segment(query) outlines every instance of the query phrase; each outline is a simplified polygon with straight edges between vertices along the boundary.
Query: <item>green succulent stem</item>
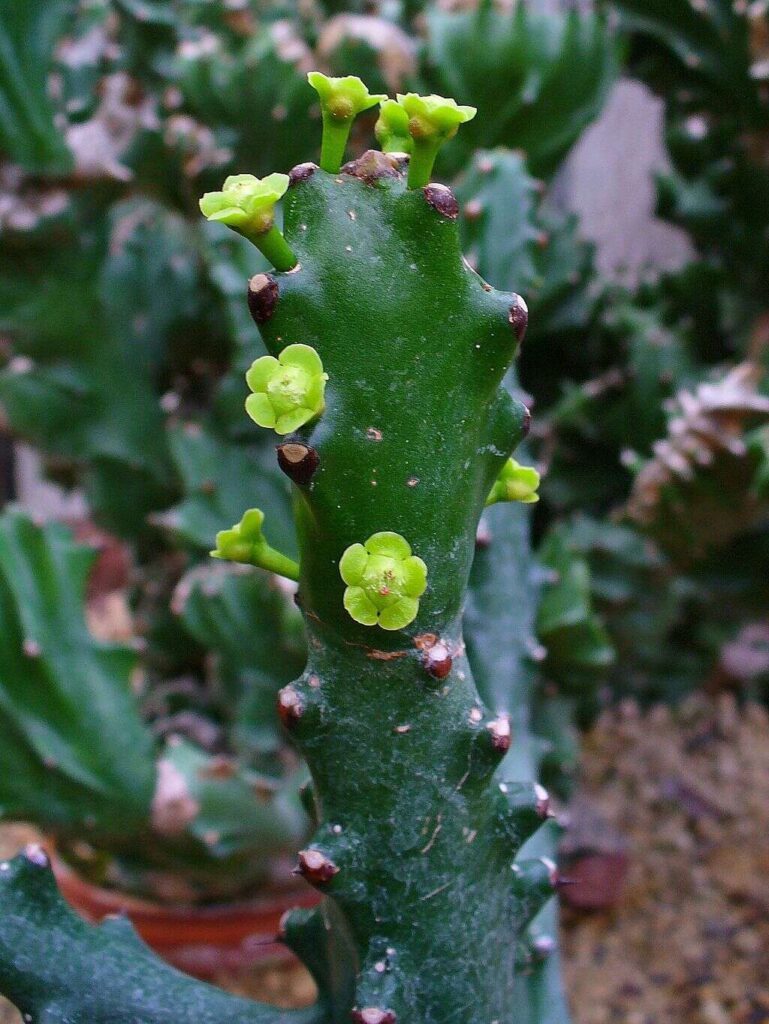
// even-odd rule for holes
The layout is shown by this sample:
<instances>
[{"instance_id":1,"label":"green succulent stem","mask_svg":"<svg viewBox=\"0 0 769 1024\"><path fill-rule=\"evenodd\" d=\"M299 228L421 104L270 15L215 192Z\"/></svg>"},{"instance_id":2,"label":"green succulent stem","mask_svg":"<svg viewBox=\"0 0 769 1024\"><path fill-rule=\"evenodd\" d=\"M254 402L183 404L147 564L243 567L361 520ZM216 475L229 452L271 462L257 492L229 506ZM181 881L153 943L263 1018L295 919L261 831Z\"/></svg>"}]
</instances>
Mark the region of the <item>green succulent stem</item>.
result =
<instances>
[{"instance_id":1,"label":"green succulent stem","mask_svg":"<svg viewBox=\"0 0 769 1024\"><path fill-rule=\"evenodd\" d=\"M310 639L305 673L291 685L292 733L310 768L319 825L300 863L300 871L328 897L321 910L334 941L352 945L346 960L361 966L339 997L339 1022L357 1007L357 1020L418 1021L506 1021L515 978L513 946L547 893L516 890L511 866L525 838L541 824L536 814L515 810L532 789L494 776L510 739L506 719L498 720L480 699L463 648L461 620L478 519L505 460L522 436L526 412L500 385L518 342L509 320L514 297L486 287L464 264L455 222L412 188L381 154L367 154L344 175L319 171L296 183L286 197L284 224L304 270L279 278L275 311L259 328L268 351L276 358L287 344L304 343L317 351L329 376L328 410L302 437L317 453L320 468L310 485L295 486L295 513L301 556L299 600ZM404 597L407 608L391 620L389 601ZM439 967L426 973L417 966L429 961ZM371 181L378 157L383 174Z\"/></svg>"},{"instance_id":2,"label":"green succulent stem","mask_svg":"<svg viewBox=\"0 0 769 1024\"><path fill-rule=\"evenodd\" d=\"M400 97L415 144L415 166L407 183L395 159L373 151L339 171L339 141L322 168L287 179L234 176L203 202L205 214L237 228L284 196L284 237L299 261L296 272L269 275L254 315L267 351L249 369L247 409L259 425L289 435L277 453L292 484L299 565L272 549L263 535L264 512L250 508L237 525L218 534L215 555L299 578L298 601L309 641L306 668L279 696L278 711L312 775L305 802L314 811L316 830L298 857L298 872L325 897L317 909L285 920L286 942L302 953L318 984L319 1002L300 1017L315 1024L514 1024L520 983L516 956L536 915L551 901L557 881L543 851L533 856L527 842L548 829L543 797L528 768L508 759L517 708L496 699L502 686L493 656L478 668L487 700L480 695L466 651L463 619L479 521L492 486L526 431L528 412L503 385L522 333L519 298L487 285L465 262L458 232L456 201L448 188L425 189L437 148L476 112L439 96L410 96ZM339 121L378 102L357 79L328 79L314 72L309 79ZM187 1003L175 1017L112 1011L110 993L90 1016L71 1016L55 988L51 1024L80 1019L99 1024L130 1018L145 1024L198 1024ZM21 1008L36 1013L51 997L21 969ZM287 473L288 446L303 460L312 453L309 473ZM295 1019L276 1009L269 1024ZM232 1019L253 1019L233 1008Z\"/></svg>"},{"instance_id":3,"label":"green succulent stem","mask_svg":"<svg viewBox=\"0 0 769 1024\"><path fill-rule=\"evenodd\" d=\"M299 563L271 547L267 546L260 554L259 567L291 581L298 582L300 575L300 567Z\"/></svg>"},{"instance_id":4,"label":"green succulent stem","mask_svg":"<svg viewBox=\"0 0 769 1024\"><path fill-rule=\"evenodd\" d=\"M266 544L259 548L257 553L242 560L247 563L297 583L300 577L300 566L298 562L283 554L270 546ZM213 557L225 557L216 552L212 552ZM241 560L233 558L231 560Z\"/></svg>"},{"instance_id":5,"label":"green succulent stem","mask_svg":"<svg viewBox=\"0 0 769 1024\"><path fill-rule=\"evenodd\" d=\"M342 119L337 117L324 108L322 118L323 131L320 160L320 168L332 174L338 173L344 160L347 144L353 121L353 117Z\"/></svg>"},{"instance_id":6,"label":"green succulent stem","mask_svg":"<svg viewBox=\"0 0 769 1024\"><path fill-rule=\"evenodd\" d=\"M439 139L433 138L429 139L412 139L412 150L409 165L407 185L410 190L424 187L430 182L436 158L443 141Z\"/></svg>"},{"instance_id":7,"label":"green succulent stem","mask_svg":"<svg viewBox=\"0 0 769 1024\"><path fill-rule=\"evenodd\" d=\"M250 241L258 248L275 269L281 272L287 272L296 267L298 260L286 241L281 231L273 223L268 230L248 236Z\"/></svg>"}]
</instances>

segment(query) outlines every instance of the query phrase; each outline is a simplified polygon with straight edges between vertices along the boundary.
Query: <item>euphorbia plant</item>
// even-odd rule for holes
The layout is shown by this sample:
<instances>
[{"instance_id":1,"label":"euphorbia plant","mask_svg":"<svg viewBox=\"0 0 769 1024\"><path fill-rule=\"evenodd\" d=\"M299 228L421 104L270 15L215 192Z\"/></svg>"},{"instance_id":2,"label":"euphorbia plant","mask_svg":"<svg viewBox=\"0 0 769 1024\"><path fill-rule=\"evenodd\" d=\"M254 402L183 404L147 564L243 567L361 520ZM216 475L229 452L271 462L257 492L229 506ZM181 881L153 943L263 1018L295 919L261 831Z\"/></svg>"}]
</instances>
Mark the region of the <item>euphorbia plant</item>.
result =
<instances>
[{"instance_id":1,"label":"euphorbia plant","mask_svg":"<svg viewBox=\"0 0 769 1024\"><path fill-rule=\"evenodd\" d=\"M424 181L435 153L420 156L418 180L404 158L372 151L340 169L326 142L322 164L294 167L285 200L283 230L273 250L292 266L261 275L249 285L249 303L272 361L251 367L249 411L280 434L279 464L292 480L300 559L297 566L265 543L258 509L218 537L216 554L299 577L298 599L308 634L307 668L279 695L280 714L311 769L307 801L317 820L314 836L298 857L298 871L326 897L317 910L291 913L284 922L284 940L301 955L319 983L318 1005L292 1013L247 1003L183 978L153 961L122 922L91 929L59 906L42 852L34 848L1 868L3 926L0 930L0 987L33 1021L62 1022L353 1021L359 1024L517 1022L517 969L528 926L557 888L553 862L521 853L528 840L549 830L547 796L536 782L509 774L514 709L485 706L475 686L460 626L480 515L488 501L533 499L537 479L508 458L525 434L529 413L502 384L526 325L526 307L519 295L497 292L463 261L455 220L459 209L450 188ZM425 130L423 117L437 116L436 139L472 114L447 99L401 97L416 155ZM335 129L325 105L364 94L347 79L320 89L325 132ZM208 197L202 203L205 212L242 211ZM253 241L277 230L270 212ZM286 358L299 347L306 351L298 364ZM494 679L485 678L485 693L495 693Z\"/></svg>"}]
</instances>

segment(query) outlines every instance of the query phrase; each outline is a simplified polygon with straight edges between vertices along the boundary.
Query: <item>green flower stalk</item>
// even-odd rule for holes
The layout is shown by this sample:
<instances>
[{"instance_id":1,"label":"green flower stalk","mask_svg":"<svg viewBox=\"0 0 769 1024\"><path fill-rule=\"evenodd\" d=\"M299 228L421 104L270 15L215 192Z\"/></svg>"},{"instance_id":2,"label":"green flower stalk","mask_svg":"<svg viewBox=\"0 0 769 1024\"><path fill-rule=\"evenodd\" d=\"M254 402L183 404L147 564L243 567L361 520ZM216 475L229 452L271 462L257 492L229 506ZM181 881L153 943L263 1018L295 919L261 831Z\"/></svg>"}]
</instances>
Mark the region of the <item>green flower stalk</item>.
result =
<instances>
[{"instance_id":1,"label":"green flower stalk","mask_svg":"<svg viewBox=\"0 0 769 1024\"><path fill-rule=\"evenodd\" d=\"M375 126L375 135L384 153L404 153L411 154L413 150L413 141L409 132L409 116L399 102L392 99L388 99L381 103L380 114Z\"/></svg>"},{"instance_id":2,"label":"green flower stalk","mask_svg":"<svg viewBox=\"0 0 769 1024\"><path fill-rule=\"evenodd\" d=\"M221 191L206 193L199 202L200 209L209 221L222 223L241 234L258 247L277 270L287 271L296 266L296 258L274 222L275 205L284 196L290 180L287 175L275 173L261 179L249 174L232 175L227 178Z\"/></svg>"},{"instance_id":3,"label":"green flower stalk","mask_svg":"<svg viewBox=\"0 0 769 1024\"><path fill-rule=\"evenodd\" d=\"M353 76L338 78L329 77L319 72L311 72L307 75L309 84L319 94L323 123L323 133L320 164L321 168L330 173L338 173L342 164L352 124L357 115L387 98L381 94L371 94L360 78Z\"/></svg>"},{"instance_id":4,"label":"green flower stalk","mask_svg":"<svg viewBox=\"0 0 769 1024\"><path fill-rule=\"evenodd\" d=\"M475 107L458 105L455 100L435 95L421 96L413 93L397 95L397 101L408 117L408 130L412 140L412 152L408 177L408 187L412 189L422 187L429 183L434 163L441 146L456 135L460 125L473 119L477 112Z\"/></svg>"},{"instance_id":5,"label":"green flower stalk","mask_svg":"<svg viewBox=\"0 0 769 1024\"><path fill-rule=\"evenodd\" d=\"M209 553L214 558L256 566L294 581L299 579L299 564L270 546L262 531L264 513L257 508L246 510L239 523L229 529L218 532L216 536L216 548Z\"/></svg>"},{"instance_id":6,"label":"green flower stalk","mask_svg":"<svg viewBox=\"0 0 769 1024\"><path fill-rule=\"evenodd\" d=\"M422 559L412 554L410 545L401 535L391 532L380 532L371 536L364 544L356 543L346 549L339 563L340 575L347 586L344 595L344 607L355 621L367 626L377 625L386 630L402 629L416 618L419 608L419 599L427 587L427 567Z\"/></svg>"},{"instance_id":7,"label":"green flower stalk","mask_svg":"<svg viewBox=\"0 0 769 1024\"><path fill-rule=\"evenodd\" d=\"M246 374L247 384L253 393L246 399L245 407L248 414L259 426L273 429L279 434L284 435L292 432L320 415L325 407L325 386L328 376L323 370L321 359L312 347L302 344L294 344L286 347L277 357L265 356L256 360Z\"/></svg>"},{"instance_id":8,"label":"green flower stalk","mask_svg":"<svg viewBox=\"0 0 769 1024\"><path fill-rule=\"evenodd\" d=\"M539 496L537 492L541 478L539 472L532 467L523 466L511 457L505 464L489 494L486 502L487 506L500 502L506 502L515 501L529 504L539 502Z\"/></svg>"}]
</instances>

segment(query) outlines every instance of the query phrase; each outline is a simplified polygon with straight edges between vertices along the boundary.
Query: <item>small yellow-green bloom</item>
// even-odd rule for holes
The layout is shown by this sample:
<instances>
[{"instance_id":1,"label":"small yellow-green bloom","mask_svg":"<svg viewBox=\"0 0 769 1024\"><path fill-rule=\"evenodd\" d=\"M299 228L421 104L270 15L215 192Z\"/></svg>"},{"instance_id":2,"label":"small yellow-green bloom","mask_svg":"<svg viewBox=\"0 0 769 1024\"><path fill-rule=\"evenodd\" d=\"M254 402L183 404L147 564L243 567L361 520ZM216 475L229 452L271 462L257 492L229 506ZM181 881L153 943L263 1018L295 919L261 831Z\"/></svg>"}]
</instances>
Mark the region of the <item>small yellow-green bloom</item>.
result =
<instances>
[{"instance_id":1,"label":"small yellow-green bloom","mask_svg":"<svg viewBox=\"0 0 769 1024\"><path fill-rule=\"evenodd\" d=\"M363 544L354 544L346 549L339 563L340 576L347 585L344 595L344 607L355 621L367 626L377 625L386 630L402 629L416 618L419 607L419 599L425 591L427 583L427 568L423 560L413 555L407 541L397 533L385 531L374 534Z\"/></svg>"},{"instance_id":2,"label":"small yellow-green bloom","mask_svg":"<svg viewBox=\"0 0 769 1024\"><path fill-rule=\"evenodd\" d=\"M234 525L231 529L219 531L216 536L216 548L211 553L212 557L248 564L255 564L253 557L255 550L267 544L262 532L262 526L264 519L264 513L258 509L251 509L245 512L239 524Z\"/></svg>"},{"instance_id":3,"label":"small yellow-green bloom","mask_svg":"<svg viewBox=\"0 0 769 1024\"><path fill-rule=\"evenodd\" d=\"M402 105L393 99L386 99L381 105L380 114L375 126L375 135L383 151L387 153L411 153L413 144L409 131L409 117Z\"/></svg>"},{"instance_id":4,"label":"small yellow-green bloom","mask_svg":"<svg viewBox=\"0 0 769 1024\"><path fill-rule=\"evenodd\" d=\"M486 501L486 505L507 501L516 501L524 503L536 503L539 499L537 492L541 479L538 471L532 467L521 466L515 459L510 458L505 464L498 477Z\"/></svg>"},{"instance_id":5,"label":"small yellow-green bloom","mask_svg":"<svg viewBox=\"0 0 769 1024\"><path fill-rule=\"evenodd\" d=\"M276 173L261 179L249 174L232 175L227 178L221 191L206 193L199 202L201 212L211 221L221 222L247 235L256 235L268 232L274 222L274 207L288 189L289 179L287 175Z\"/></svg>"},{"instance_id":6,"label":"small yellow-green bloom","mask_svg":"<svg viewBox=\"0 0 769 1024\"><path fill-rule=\"evenodd\" d=\"M321 414L325 406L325 386L328 376L323 370L322 362L317 352L310 345L294 344L286 347L277 358L266 356L257 359L246 374L247 384L253 393L246 400L246 412L260 426L273 429L282 435L290 433Z\"/></svg>"},{"instance_id":7,"label":"small yellow-green bloom","mask_svg":"<svg viewBox=\"0 0 769 1024\"><path fill-rule=\"evenodd\" d=\"M456 135L459 126L473 119L478 111L475 107L456 104L455 100L435 95L422 96L413 93L397 95L397 101L407 114L409 132L414 140L425 140L433 138L445 141Z\"/></svg>"},{"instance_id":8,"label":"small yellow-green bloom","mask_svg":"<svg viewBox=\"0 0 769 1024\"><path fill-rule=\"evenodd\" d=\"M386 99L384 94L371 94L366 86L359 77L351 76L336 78L327 76L318 71L308 72L307 78L309 83L319 95L323 112L340 121L350 120L365 110Z\"/></svg>"},{"instance_id":9,"label":"small yellow-green bloom","mask_svg":"<svg viewBox=\"0 0 769 1024\"><path fill-rule=\"evenodd\" d=\"M291 559L270 546L263 533L264 513L258 508L246 510L240 522L229 529L218 532L216 536L216 548L209 553L215 558L261 567L269 571L296 581L299 575L299 565Z\"/></svg>"}]
</instances>

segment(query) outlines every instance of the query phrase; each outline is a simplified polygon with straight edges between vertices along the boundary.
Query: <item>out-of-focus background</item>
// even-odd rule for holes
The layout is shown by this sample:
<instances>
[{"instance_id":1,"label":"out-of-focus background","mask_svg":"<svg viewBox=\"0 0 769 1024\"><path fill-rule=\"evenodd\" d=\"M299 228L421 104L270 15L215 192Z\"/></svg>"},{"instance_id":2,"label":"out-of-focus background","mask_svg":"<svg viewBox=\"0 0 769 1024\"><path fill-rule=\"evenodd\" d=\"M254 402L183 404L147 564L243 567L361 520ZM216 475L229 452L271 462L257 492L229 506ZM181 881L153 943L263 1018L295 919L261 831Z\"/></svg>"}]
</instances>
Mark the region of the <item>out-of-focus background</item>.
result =
<instances>
[{"instance_id":1,"label":"out-of-focus background","mask_svg":"<svg viewBox=\"0 0 769 1024\"><path fill-rule=\"evenodd\" d=\"M213 537L252 504L266 509L275 542L292 549L288 495L271 444L242 414L243 374L260 347L243 300L245 278L262 268L259 254L199 216L196 199L232 172L271 173L318 156L319 113L306 71L361 75L372 90L436 92L479 108L438 162L437 176L456 188L467 258L493 285L521 292L531 311L517 382L535 416L526 454L543 472L541 499L530 520L540 601L530 661L538 681L532 716L545 780L569 823L561 854L577 881L564 915L563 949L569 997L577 1024L765 1024L769 1019L769 282L769 15L766 0L506 0L502 2L174 0L0 0L0 490L8 509L0 519L0 815L54 836L65 862L90 882L175 905L236 900L265 886L304 828L285 793L301 770L273 718L274 694L302 665L302 626L285 589L206 561ZM306 982L296 971L217 973L230 987L292 1000ZM187 832L183 806L158 803L155 763L187 780L205 814ZM30 682L44 679L56 757L40 739ZM234 774L225 808L199 781L226 759ZM6 854L28 837L29 827L12 824L1 835ZM354 153L372 145L372 117L355 126ZM256 813L244 798L256 785L267 795ZM120 741L126 758L115 774L108 755Z\"/></svg>"}]
</instances>

